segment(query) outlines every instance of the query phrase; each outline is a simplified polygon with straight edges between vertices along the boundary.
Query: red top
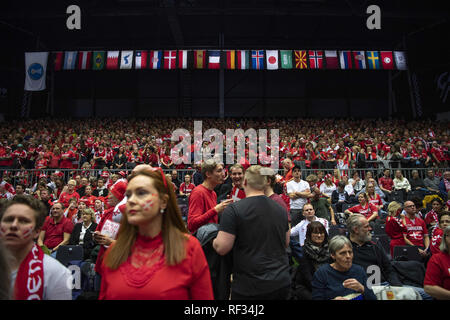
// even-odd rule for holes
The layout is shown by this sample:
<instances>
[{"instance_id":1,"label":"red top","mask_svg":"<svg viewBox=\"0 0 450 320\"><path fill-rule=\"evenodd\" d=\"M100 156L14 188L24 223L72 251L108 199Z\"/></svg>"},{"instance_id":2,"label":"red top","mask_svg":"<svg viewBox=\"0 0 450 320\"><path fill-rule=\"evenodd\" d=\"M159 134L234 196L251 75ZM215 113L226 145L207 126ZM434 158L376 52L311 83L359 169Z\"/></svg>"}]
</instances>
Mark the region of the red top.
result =
<instances>
[{"instance_id":1,"label":"red top","mask_svg":"<svg viewBox=\"0 0 450 320\"><path fill-rule=\"evenodd\" d=\"M428 230L423 220L417 217L412 220L411 220L407 217L405 217L407 232L407 239L413 243L415 245L420 247L424 247L424 236L428 234Z\"/></svg>"},{"instance_id":2,"label":"red top","mask_svg":"<svg viewBox=\"0 0 450 320\"><path fill-rule=\"evenodd\" d=\"M436 254L440 252L441 252L439 248L441 243L443 234L443 230L438 226L433 230L430 243L430 250L432 254Z\"/></svg>"},{"instance_id":3,"label":"red top","mask_svg":"<svg viewBox=\"0 0 450 320\"><path fill-rule=\"evenodd\" d=\"M374 212L378 212L378 210L374 205L370 203L366 203L366 204L364 207L360 204L352 207L348 209L350 212L354 213L358 213L363 215L368 219L372 216ZM378 215L377 218L378 220Z\"/></svg>"},{"instance_id":4,"label":"red top","mask_svg":"<svg viewBox=\"0 0 450 320\"><path fill-rule=\"evenodd\" d=\"M165 263L163 239L161 233L153 238L138 235L131 254L126 261L120 265L118 269L112 270L102 263L101 268L102 279L99 300L214 300L209 268L205 256L198 240L189 234L186 244L186 258L180 263L174 266L169 266ZM110 247L105 254L106 257L111 251Z\"/></svg>"},{"instance_id":5,"label":"red top","mask_svg":"<svg viewBox=\"0 0 450 320\"><path fill-rule=\"evenodd\" d=\"M393 187L393 179L389 177L387 178L383 176L379 180L380 185L385 189L391 191Z\"/></svg>"},{"instance_id":6,"label":"red top","mask_svg":"<svg viewBox=\"0 0 450 320\"><path fill-rule=\"evenodd\" d=\"M59 197L59 201L63 203L63 204L66 209L69 205L69 202L70 198L74 197L77 198L77 202L80 198L79 194L75 191L73 191L73 192L69 194L68 192L62 192Z\"/></svg>"},{"instance_id":7,"label":"red top","mask_svg":"<svg viewBox=\"0 0 450 320\"><path fill-rule=\"evenodd\" d=\"M58 245L62 242L64 237L64 233L68 233L71 234L73 230L73 224L71 220L63 216L59 222L55 224L54 218L50 218L46 219L42 228L42 231L45 231L44 244L47 248L52 249Z\"/></svg>"},{"instance_id":8,"label":"red top","mask_svg":"<svg viewBox=\"0 0 450 320\"><path fill-rule=\"evenodd\" d=\"M201 184L193 189L189 199L188 226L189 231L192 233L196 232L198 228L209 223L218 223L218 213L214 208L217 204L217 195L213 190L209 190Z\"/></svg>"},{"instance_id":9,"label":"red top","mask_svg":"<svg viewBox=\"0 0 450 320\"><path fill-rule=\"evenodd\" d=\"M399 217L394 217L388 216L386 219L385 227L385 231L388 236L389 236L391 240L390 242L391 256L393 256L393 248L396 246L402 246L406 245L403 235L407 233L406 227L403 223Z\"/></svg>"},{"instance_id":10,"label":"red top","mask_svg":"<svg viewBox=\"0 0 450 320\"><path fill-rule=\"evenodd\" d=\"M447 290L450 290L450 255L447 253L441 252L432 256L428 263L424 281L424 286L426 285L435 286L439 286Z\"/></svg>"}]
</instances>

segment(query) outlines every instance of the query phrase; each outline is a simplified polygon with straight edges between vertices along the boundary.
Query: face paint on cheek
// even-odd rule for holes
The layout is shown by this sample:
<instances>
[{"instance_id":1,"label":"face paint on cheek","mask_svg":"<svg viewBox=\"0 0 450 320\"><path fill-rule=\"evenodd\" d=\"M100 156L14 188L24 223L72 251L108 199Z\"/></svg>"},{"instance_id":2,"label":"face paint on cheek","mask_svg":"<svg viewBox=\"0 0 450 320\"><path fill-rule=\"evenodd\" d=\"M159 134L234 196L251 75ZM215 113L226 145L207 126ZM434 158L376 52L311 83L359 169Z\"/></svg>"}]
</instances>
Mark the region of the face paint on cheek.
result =
<instances>
[{"instance_id":1,"label":"face paint on cheek","mask_svg":"<svg viewBox=\"0 0 450 320\"><path fill-rule=\"evenodd\" d=\"M27 239L31 236L34 229L31 227L26 230L25 231L23 234L23 238L26 239Z\"/></svg>"},{"instance_id":2,"label":"face paint on cheek","mask_svg":"<svg viewBox=\"0 0 450 320\"><path fill-rule=\"evenodd\" d=\"M154 203L153 200L148 200L148 202L147 200L143 206L143 209L146 210L148 210L152 208Z\"/></svg>"},{"instance_id":3,"label":"face paint on cheek","mask_svg":"<svg viewBox=\"0 0 450 320\"><path fill-rule=\"evenodd\" d=\"M6 233L7 230L6 229L4 226L1 226L0 229L0 237L3 237Z\"/></svg>"}]
</instances>

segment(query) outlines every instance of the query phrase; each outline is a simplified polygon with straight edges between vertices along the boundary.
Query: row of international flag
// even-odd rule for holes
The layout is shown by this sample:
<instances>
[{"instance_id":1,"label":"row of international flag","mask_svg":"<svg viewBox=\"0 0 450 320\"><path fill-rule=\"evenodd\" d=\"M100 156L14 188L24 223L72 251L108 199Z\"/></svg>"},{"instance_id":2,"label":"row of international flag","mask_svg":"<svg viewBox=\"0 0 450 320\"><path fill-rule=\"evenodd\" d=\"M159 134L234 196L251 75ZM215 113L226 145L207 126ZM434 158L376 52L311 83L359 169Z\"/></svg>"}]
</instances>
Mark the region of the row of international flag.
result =
<instances>
[{"instance_id":1,"label":"row of international flag","mask_svg":"<svg viewBox=\"0 0 450 320\"><path fill-rule=\"evenodd\" d=\"M211 69L244 70L315 69L338 69L407 70L406 55L404 51L383 51L323 50L124 50L122 51L63 51L53 53L53 67L55 71L66 70L104 70L133 69L163 69L167 70L184 69Z\"/></svg>"}]
</instances>

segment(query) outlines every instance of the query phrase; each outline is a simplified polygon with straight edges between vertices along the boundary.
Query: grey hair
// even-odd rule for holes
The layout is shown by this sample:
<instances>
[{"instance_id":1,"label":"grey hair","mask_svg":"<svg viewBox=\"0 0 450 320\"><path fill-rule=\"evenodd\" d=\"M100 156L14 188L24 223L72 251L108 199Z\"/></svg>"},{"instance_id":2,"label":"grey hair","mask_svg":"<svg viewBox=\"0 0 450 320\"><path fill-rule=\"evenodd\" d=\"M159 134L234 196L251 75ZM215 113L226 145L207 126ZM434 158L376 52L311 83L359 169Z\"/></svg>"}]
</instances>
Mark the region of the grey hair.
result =
<instances>
[{"instance_id":1,"label":"grey hair","mask_svg":"<svg viewBox=\"0 0 450 320\"><path fill-rule=\"evenodd\" d=\"M439 247L440 251L443 252L450 253L450 249L447 244L446 241L446 237L450 237L450 226L447 226L444 230L443 235L441 241L441 243Z\"/></svg>"},{"instance_id":2,"label":"grey hair","mask_svg":"<svg viewBox=\"0 0 450 320\"><path fill-rule=\"evenodd\" d=\"M358 228L361 227L362 223L361 222L361 218L365 218L364 215L356 213L351 215L350 216L346 222L347 229L350 234L354 234L354 228Z\"/></svg>"},{"instance_id":3,"label":"grey hair","mask_svg":"<svg viewBox=\"0 0 450 320\"><path fill-rule=\"evenodd\" d=\"M336 252L340 250L346 245L347 245L350 247L352 247L350 240L346 237L342 235L337 235L332 238L329 243L329 250L331 254L335 254Z\"/></svg>"}]
</instances>

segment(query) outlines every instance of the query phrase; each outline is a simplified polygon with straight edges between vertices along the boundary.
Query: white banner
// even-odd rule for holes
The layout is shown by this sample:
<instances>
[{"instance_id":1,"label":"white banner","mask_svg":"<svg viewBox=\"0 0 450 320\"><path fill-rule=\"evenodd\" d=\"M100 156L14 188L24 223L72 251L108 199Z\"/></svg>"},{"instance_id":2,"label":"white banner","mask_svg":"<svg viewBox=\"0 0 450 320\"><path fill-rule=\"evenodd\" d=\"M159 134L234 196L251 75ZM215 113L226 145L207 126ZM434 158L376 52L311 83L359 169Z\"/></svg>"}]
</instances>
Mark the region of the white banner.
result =
<instances>
[{"instance_id":1,"label":"white banner","mask_svg":"<svg viewBox=\"0 0 450 320\"><path fill-rule=\"evenodd\" d=\"M48 57L48 52L25 52L25 74L26 72L25 80L25 84L24 89L28 91L41 91L46 89L46 72Z\"/></svg>"}]
</instances>

